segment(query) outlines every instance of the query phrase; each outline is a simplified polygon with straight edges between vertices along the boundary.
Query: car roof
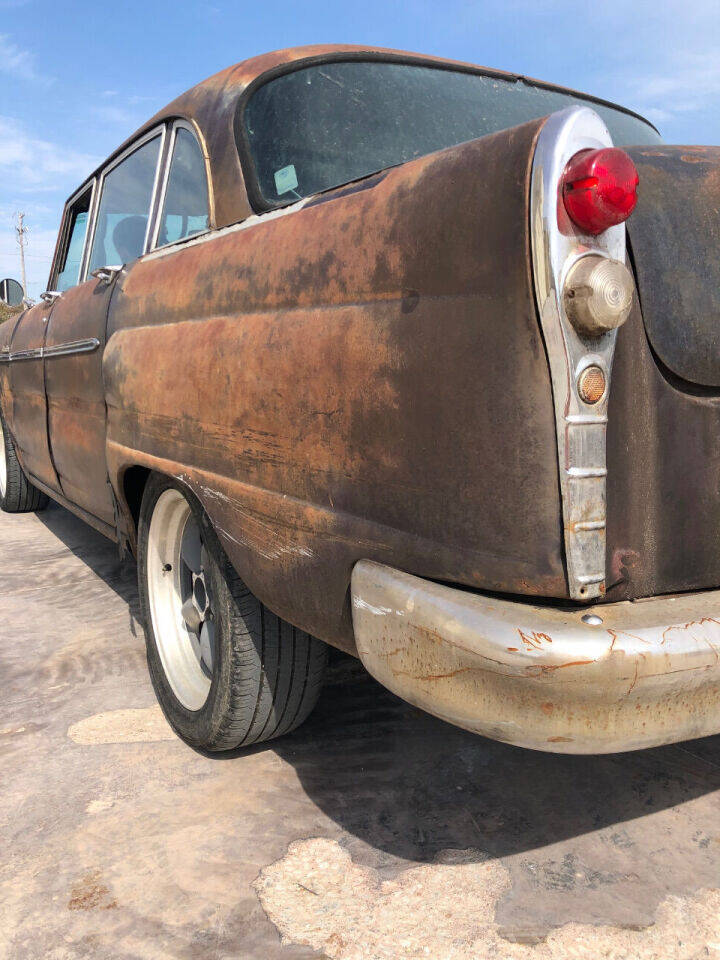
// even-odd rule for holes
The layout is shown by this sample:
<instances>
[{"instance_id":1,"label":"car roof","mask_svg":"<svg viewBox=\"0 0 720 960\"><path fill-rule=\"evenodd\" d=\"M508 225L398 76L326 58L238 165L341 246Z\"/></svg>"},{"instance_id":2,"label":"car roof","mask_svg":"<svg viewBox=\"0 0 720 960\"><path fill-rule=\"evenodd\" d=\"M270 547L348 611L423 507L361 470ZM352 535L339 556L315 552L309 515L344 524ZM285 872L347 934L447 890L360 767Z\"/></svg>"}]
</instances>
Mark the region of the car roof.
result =
<instances>
[{"instance_id":1,"label":"car roof","mask_svg":"<svg viewBox=\"0 0 720 960\"><path fill-rule=\"evenodd\" d=\"M506 80L523 80L546 89L558 91L621 110L648 123L642 116L614 103L567 88L537 80L523 75L439 57L380 47L343 44L323 44L287 48L252 57L227 68L198 83L159 111L123 142L86 180L81 187L88 183L111 161L146 133L166 120L180 118L190 122L197 132L209 166L211 187L212 226L222 227L241 220L253 213L248 200L234 134L234 123L239 97L255 81L272 76L300 63L326 59L358 59L371 58L410 61L416 63L471 71Z\"/></svg>"}]
</instances>

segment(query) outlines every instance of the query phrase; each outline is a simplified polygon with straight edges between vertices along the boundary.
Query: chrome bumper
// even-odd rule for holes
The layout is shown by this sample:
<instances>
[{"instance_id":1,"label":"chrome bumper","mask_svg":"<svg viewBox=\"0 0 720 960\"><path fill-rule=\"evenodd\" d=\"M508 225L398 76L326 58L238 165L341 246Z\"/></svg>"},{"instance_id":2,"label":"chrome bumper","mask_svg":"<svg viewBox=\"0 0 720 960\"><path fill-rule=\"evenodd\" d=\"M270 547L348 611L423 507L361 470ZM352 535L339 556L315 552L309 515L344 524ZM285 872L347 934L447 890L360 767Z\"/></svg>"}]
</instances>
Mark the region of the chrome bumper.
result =
<instances>
[{"instance_id":1,"label":"chrome bumper","mask_svg":"<svg viewBox=\"0 0 720 960\"><path fill-rule=\"evenodd\" d=\"M376 679L405 700L445 720L488 737L539 750L569 753L611 753L720 733L720 590L568 610L505 600L442 586L370 561L360 561L352 574L352 610L355 637L361 661Z\"/></svg>"}]
</instances>

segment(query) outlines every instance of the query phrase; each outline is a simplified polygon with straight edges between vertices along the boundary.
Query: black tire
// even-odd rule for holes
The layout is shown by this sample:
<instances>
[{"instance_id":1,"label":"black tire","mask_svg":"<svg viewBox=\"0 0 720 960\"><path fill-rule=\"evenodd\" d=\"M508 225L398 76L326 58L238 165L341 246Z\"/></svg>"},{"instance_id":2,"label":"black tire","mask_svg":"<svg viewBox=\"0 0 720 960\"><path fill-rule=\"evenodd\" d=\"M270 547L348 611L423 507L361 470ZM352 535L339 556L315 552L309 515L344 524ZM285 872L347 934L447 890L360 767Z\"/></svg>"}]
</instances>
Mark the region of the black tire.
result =
<instances>
[{"instance_id":1,"label":"black tire","mask_svg":"<svg viewBox=\"0 0 720 960\"><path fill-rule=\"evenodd\" d=\"M5 480L5 488L3 492L2 476L0 479L0 510L9 513L33 512L43 510L48 504L48 497L30 482L23 471L18 460L14 443L0 411L0 442L3 446L5 468L4 472Z\"/></svg>"},{"instance_id":2,"label":"black tire","mask_svg":"<svg viewBox=\"0 0 720 960\"><path fill-rule=\"evenodd\" d=\"M181 738L191 746L209 751L228 751L281 736L298 727L312 711L320 692L327 659L327 648L325 644L277 617L251 593L230 564L202 507L192 493L172 479L153 473L145 487L140 512L138 534L138 571L140 602L145 631L149 671L157 698L168 721ZM158 499L168 489L178 490L186 500L198 525L206 556L204 573L213 598L214 650L209 692L205 703L197 710L188 710L174 693L162 662L155 635L149 595L148 554L150 524Z\"/></svg>"}]
</instances>

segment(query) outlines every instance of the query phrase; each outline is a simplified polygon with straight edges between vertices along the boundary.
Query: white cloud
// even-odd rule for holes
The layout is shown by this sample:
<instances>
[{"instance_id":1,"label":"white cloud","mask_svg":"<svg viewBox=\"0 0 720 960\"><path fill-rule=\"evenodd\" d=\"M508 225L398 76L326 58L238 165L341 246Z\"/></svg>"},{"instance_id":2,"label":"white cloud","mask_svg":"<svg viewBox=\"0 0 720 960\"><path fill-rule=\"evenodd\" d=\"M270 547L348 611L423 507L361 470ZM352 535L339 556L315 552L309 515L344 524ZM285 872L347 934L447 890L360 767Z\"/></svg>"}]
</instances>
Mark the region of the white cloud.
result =
<instances>
[{"instance_id":1,"label":"white cloud","mask_svg":"<svg viewBox=\"0 0 720 960\"><path fill-rule=\"evenodd\" d=\"M101 162L102 158L76 151L71 148L32 136L14 119L0 116L0 173L6 185L10 184L17 194L32 191L70 190L77 185Z\"/></svg>"},{"instance_id":2,"label":"white cloud","mask_svg":"<svg viewBox=\"0 0 720 960\"><path fill-rule=\"evenodd\" d=\"M95 106L91 107L91 112L93 116L109 124L122 126L128 128L133 129L138 126L141 121L138 121L137 116L134 111L113 104L109 105Z\"/></svg>"},{"instance_id":3,"label":"white cloud","mask_svg":"<svg viewBox=\"0 0 720 960\"><path fill-rule=\"evenodd\" d=\"M644 109L642 112L644 117L655 124L659 124L671 120L673 116L673 114L665 110L653 107L649 107Z\"/></svg>"},{"instance_id":4,"label":"white cloud","mask_svg":"<svg viewBox=\"0 0 720 960\"><path fill-rule=\"evenodd\" d=\"M45 288L64 200L103 159L32 135L14 118L0 116L0 182L2 186L2 205L0 209L0 278L7 276L20 278L19 256L13 226L15 212L22 209L27 215L26 222L29 229L26 251L26 263L29 295L35 298Z\"/></svg>"},{"instance_id":5,"label":"white cloud","mask_svg":"<svg viewBox=\"0 0 720 960\"><path fill-rule=\"evenodd\" d=\"M90 111L92 115L108 125L123 128L126 134L129 135L146 121L158 109L154 105L157 101L157 97L134 95L120 96L117 91L107 90L102 92L102 97L111 102L91 106Z\"/></svg>"},{"instance_id":6,"label":"white cloud","mask_svg":"<svg viewBox=\"0 0 720 960\"><path fill-rule=\"evenodd\" d=\"M7 34L0 34L0 72L16 78L34 81L49 82L47 78L37 72L33 56L30 51L22 48L15 44Z\"/></svg>"},{"instance_id":7,"label":"white cloud","mask_svg":"<svg viewBox=\"0 0 720 960\"><path fill-rule=\"evenodd\" d=\"M690 54L686 52L681 58L673 59L661 73L649 73L634 80L634 95L640 102L652 104L656 109L661 109L672 113L699 110L707 110L709 103L720 98L720 64L715 53L698 53Z\"/></svg>"}]
</instances>

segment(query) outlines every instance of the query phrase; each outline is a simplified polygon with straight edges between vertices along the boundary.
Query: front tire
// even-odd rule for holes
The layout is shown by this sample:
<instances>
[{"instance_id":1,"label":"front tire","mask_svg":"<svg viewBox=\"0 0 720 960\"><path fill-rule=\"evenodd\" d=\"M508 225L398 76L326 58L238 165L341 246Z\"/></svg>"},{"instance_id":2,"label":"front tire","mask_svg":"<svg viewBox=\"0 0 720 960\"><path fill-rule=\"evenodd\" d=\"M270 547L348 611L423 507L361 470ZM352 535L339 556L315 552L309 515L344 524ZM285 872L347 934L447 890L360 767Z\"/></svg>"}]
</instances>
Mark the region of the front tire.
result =
<instances>
[{"instance_id":1,"label":"front tire","mask_svg":"<svg viewBox=\"0 0 720 960\"><path fill-rule=\"evenodd\" d=\"M47 496L36 488L27 478L19 463L16 452L14 442L8 430L1 412L0 413L0 510L9 513L17 513L39 511L45 508L49 502Z\"/></svg>"},{"instance_id":2,"label":"front tire","mask_svg":"<svg viewBox=\"0 0 720 960\"><path fill-rule=\"evenodd\" d=\"M324 643L278 618L251 593L232 568L205 513L195 497L174 480L155 474L148 480L141 505L138 535L138 569L140 600L145 627L148 663L153 686L164 714L179 736L192 746L212 751L229 750L281 736L299 726L311 712L319 695L328 652Z\"/></svg>"}]
</instances>

